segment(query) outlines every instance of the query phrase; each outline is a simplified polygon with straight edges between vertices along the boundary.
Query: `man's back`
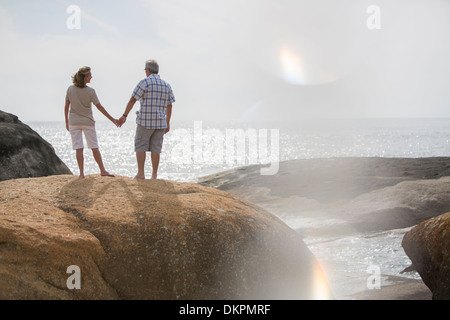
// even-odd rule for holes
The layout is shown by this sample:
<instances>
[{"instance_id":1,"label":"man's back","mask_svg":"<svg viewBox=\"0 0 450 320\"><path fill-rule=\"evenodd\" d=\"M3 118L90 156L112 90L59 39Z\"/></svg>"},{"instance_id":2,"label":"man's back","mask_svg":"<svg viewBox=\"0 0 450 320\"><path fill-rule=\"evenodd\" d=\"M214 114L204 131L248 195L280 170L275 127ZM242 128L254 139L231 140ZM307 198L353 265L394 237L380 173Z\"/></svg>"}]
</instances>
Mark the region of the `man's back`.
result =
<instances>
[{"instance_id":1,"label":"man's back","mask_svg":"<svg viewBox=\"0 0 450 320\"><path fill-rule=\"evenodd\" d=\"M136 100L140 100L141 108L137 116L137 124L138 124L148 129L163 129L167 128L166 115L168 105L176 101L170 85L160 78L159 74L152 74L138 83L132 95Z\"/></svg>"}]
</instances>

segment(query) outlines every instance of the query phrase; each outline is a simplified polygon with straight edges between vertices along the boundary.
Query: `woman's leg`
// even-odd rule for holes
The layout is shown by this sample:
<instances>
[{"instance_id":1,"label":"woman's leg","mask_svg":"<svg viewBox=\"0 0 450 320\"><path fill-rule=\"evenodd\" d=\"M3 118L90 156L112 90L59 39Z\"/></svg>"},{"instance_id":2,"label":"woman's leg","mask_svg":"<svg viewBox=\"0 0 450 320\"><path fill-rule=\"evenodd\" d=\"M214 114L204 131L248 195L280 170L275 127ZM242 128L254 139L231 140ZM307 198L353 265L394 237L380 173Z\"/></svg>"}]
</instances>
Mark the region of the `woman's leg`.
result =
<instances>
[{"instance_id":1,"label":"woman's leg","mask_svg":"<svg viewBox=\"0 0 450 320\"><path fill-rule=\"evenodd\" d=\"M102 176L107 176L114 177L114 175L113 175L106 171L106 170L103 163L101 154L99 150L99 148L93 148L92 150L94 158L98 165Z\"/></svg>"},{"instance_id":2,"label":"woman's leg","mask_svg":"<svg viewBox=\"0 0 450 320\"><path fill-rule=\"evenodd\" d=\"M78 164L79 170L80 173L79 178L82 179L85 177L84 174L84 161L83 148L79 149L76 149L76 159Z\"/></svg>"},{"instance_id":3,"label":"woman's leg","mask_svg":"<svg viewBox=\"0 0 450 320\"><path fill-rule=\"evenodd\" d=\"M80 174L79 177L81 179L85 177L84 174L84 158L83 151L84 149L82 135L82 130L79 126L75 126L69 125L69 131L71 135L73 149L76 151L76 158L79 169Z\"/></svg>"},{"instance_id":4,"label":"woman's leg","mask_svg":"<svg viewBox=\"0 0 450 320\"><path fill-rule=\"evenodd\" d=\"M85 126L83 130L85 135L88 146L88 147L92 149L93 155L95 160L99 167L102 176L109 176L114 177L114 175L113 175L106 171L106 170L103 163L101 154L99 150L99 148L97 136L95 128L95 126Z\"/></svg>"}]
</instances>

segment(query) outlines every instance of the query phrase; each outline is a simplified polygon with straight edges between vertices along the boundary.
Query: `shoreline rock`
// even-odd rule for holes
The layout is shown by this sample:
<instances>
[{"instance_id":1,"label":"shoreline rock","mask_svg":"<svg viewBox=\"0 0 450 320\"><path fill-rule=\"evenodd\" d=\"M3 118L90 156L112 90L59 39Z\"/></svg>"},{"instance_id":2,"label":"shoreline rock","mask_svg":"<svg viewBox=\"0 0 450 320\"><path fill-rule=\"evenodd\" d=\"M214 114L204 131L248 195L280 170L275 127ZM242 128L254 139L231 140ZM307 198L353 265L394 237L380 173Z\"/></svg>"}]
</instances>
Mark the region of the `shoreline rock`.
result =
<instances>
[{"instance_id":1,"label":"shoreline rock","mask_svg":"<svg viewBox=\"0 0 450 320\"><path fill-rule=\"evenodd\" d=\"M403 248L412 261L413 265L419 273L425 284L429 287L433 294L433 299L440 300L450 300L450 212L440 216L424 221L405 234L402 243Z\"/></svg>"},{"instance_id":2,"label":"shoreline rock","mask_svg":"<svg viewBox=\"0 0 450 320\"><path fill-rule=\"evenodd\" d=\"M215 187L228 192L239 195L260 206L284 220L294 221L299 227L291 226L306 239L340 239L365 234L368 238L375 233L385 232L411 228L430 218L437 217L450 210L450 158L445 157L411 159L407 158L342 158L293 160L281 162L278 173L273 176L261 176L259 165L240 168L200 178L198 182L203 185ZM423 282L405 278L406 284L401 283L375 292L362 291L361 286L354 286L355 293L352 297L360 299L370 298L383 299L383 293L387 297L399 299L428 299L432 296L425 293L430 291ZM341 287L348 280L348 274L331 271L329 275L331 289L336 288L340 292L350 292L352 288ZM447 278L441 276L437 283L449 282ZM435 245L424 240L419 246ZM365 280L364 276L355 280L361 282L364 287ZM367 256L377 256L375 252L367 252ZM400 245L392 250L402 250ZM450 268L450 261L445 265ZM418 292L408 292L413 289Z\"/></svg>"},{"instance_id":3,"label":"shoreline rock","mask_svg":"<svg viewBox=\"0 0 450 320\"><path fill-rule=\"evenodd\" d=\"M0 182L1 193L0 199L0 299L294 299L331 298L330 292L321 268L299 235L278 218L246 200L222 191L190 183L179 183L162 180L137 181L123 177L108 178L94 175L82 180L72 176L53 176L41 178L19 179ZM70 275L66 270L73 264L81 269L81 289L68 290L66 282Z\"/></svg>"},{"instance_id":4,"label":"shoreline rock","mask_svg":"<svg viewBox=\"0 0 450 320\"><path fill-rule=\"evenodd\" d=\"M278 175L270 176L261 176L259 165L236 169L204 177L198 179L198 183L239 195L280 217L288 216L333 221L333 225L329 226L320 225L316 228L308 226L308 233L343 235L358 232L382 231L410 227L432 217L440 215L450 210L450 199L447 195L450 191L450 157L412 159L404 158L340 158L291 160L280 163Z\"/></svg>"},{"instance_id":5,"label":"shoreline rock","mask_svg":"<svg viewBox=\"0 0 450 320\"><path fill-rule=\"evenodd\" d=\"M70 170L61 160L56 154L54 148L37 133L28 126L20 121L17 116L0 110L0 181L12 179L65 174L73 174Z\"/></svg>"}]
</instances>

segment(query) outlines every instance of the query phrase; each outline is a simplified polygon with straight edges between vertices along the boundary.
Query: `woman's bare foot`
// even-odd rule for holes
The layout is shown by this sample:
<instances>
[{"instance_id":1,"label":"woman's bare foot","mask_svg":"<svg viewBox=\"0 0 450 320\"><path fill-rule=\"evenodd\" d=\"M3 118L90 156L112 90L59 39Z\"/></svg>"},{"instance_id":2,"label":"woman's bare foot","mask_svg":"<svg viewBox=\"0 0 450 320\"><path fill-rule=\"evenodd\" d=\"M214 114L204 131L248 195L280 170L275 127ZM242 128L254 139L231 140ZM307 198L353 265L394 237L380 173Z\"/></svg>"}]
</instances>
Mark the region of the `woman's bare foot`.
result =
<instances>
[{"instance_id":1,"label":"woman's bare foot","mask_svg":"<svg viewBox=\"0 0 450 320\"><path fill-rule=\"evenodd\" d=\"M135 176L134 179L135 180L145 180L145 175L139 175L139 174Z\"/></svg>"},{"instance_id":2,"label":"woman's bare foot","mask_svg":"<svg viewBox=\"0 0 450 320\"><path fill-rule=\"evenodd\" d=\"M116 177L114 175L109 173L110 172L104 171L102 173L101 171L101 176Z\"/></svg>"},{"instance_id":3,"label":"woman's bare foot","mask_svg":"<svg viewBox=\"0 0 450 320\"><path fill-rule=\"evenodd\" d=\"M79 179L84 179L85 178L84 174L80 174L79 177Z\"/></svg>"}]
</instances>

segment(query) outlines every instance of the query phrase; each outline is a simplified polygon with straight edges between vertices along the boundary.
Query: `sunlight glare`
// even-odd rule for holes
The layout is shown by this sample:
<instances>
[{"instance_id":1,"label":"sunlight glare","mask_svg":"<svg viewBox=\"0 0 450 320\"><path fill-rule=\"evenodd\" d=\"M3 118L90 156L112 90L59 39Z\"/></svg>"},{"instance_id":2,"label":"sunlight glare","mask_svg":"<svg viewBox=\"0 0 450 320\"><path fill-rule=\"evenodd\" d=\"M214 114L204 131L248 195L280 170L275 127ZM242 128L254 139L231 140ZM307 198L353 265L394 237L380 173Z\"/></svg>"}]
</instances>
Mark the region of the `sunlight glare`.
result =
<instances>
[{"instance_id":1,"label":"sunlight glare","mask_svg":"<svg viewBox=\"0 0 450 320\"><path fill-rule=\"evenodd\" d=\"M328 282L321 268L317 266L316 265L314 272L314 280L313 295L313 299L316 300L327 300L332 299L332 298Z\"/></svg>"},{"instance_id":2,"label":"sunlight glare","mask_svg":"<svg viewBox=\"0 0 450 320\"><path fill-rule=\"evenodd\" d=\"M306 85L307 83L303 66L300 57L287 48L283 46L280 51L280 58L282 66L284 79L288 82L295 85Z\"/></svg>"}]
</instances>

